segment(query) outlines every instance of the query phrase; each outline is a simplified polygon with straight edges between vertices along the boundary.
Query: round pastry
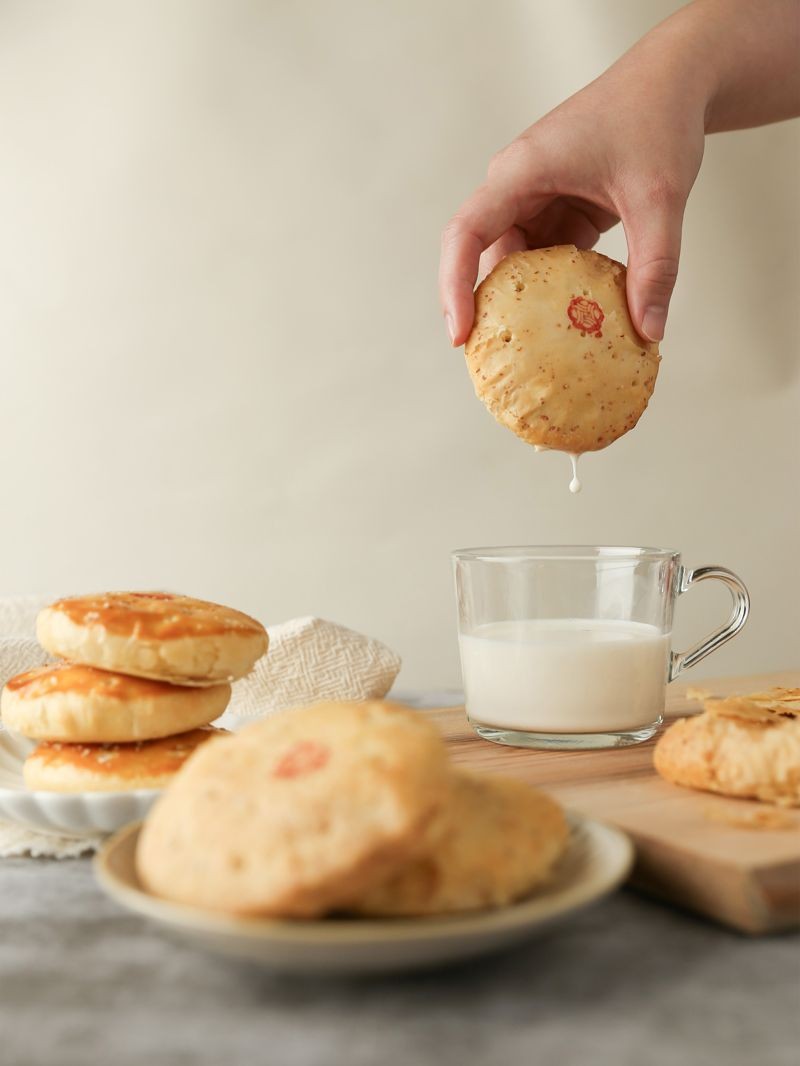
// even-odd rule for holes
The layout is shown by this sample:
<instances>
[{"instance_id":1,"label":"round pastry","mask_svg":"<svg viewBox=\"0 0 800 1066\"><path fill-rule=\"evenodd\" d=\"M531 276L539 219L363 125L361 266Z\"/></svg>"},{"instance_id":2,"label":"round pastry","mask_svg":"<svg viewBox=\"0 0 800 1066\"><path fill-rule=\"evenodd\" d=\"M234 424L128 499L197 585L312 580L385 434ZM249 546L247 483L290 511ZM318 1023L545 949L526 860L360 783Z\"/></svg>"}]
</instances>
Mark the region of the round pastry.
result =
<instances>
[{"instance_id":1,"label":"round pastry","mask_svg":"<svg viewBox=\"0 0 800 1066\"><path fill-rule=\"evenodd\" d=\"M107 670L184 685L209 685L232 681L245 676L267 649L268 641L266 630L257 620L231 608L183 596L159 592L114 592L62 599L41 611L37 620L37 636L44 648L52 654Z\"/></svg>"},{"instance_id":2,"label":"round pastry","mask_svg":"<svg viewBox=\"0 0 800 1066\"><path fill-rule=\"evenodd\" d=\"M369 916L419 916L497 907L523 897L544 880L566 847L569 830L560 805L534 788L511 778L455 771L451 801L439 819L438 832L432 833L430 849L359 899L351 910Z\"/></svg>"},{"instance_id":3,"label":"round pastry","mask_svg":"<svg viewBox=\"0 0 800 1066\"><path fill-rule=\"evenodd\" d=\"M57 742L40 743L23 765L23 778L28 789L62 792L125 791L140 789L159 789L165 787L195 751L213 737L226 735L226 731L207 726L168 737L128 744L68 744Z\"/></svg>"},{"instance_id":4,"label":"round pastry","mask_svg":"<svg viewBox=\"0 0 800 1066\"><path fill-rule=\"evenodd\" d=\"M663 734L654 749L654 765L660 775L674 784L732 796L752 798L788 806L800 806L800 718L775 716L771 721L724 715L707 711L694 717L677 719Z\"/></svg>"},{"instance_id":5,"label":"round pastry","mask_svg":"<svg viewBox=\"0 0 800 1066\"><path fill-rule=\"evenodd\" d=\"M222 714L230 699L231 689L227 683L201 688L180 687L169 683L107 672L90 666L62 661L17 675L8 681L0 698L0 713L5 726L33 739L66 742L104 743L139 741L183 732L209 723Z\"/></svg>"},{"instance_id":6,"label":"round pastry","mask_svg":"<svg viewBox=\"0 0 800 1066\"><path fill-rule=\"evenodd\" d=\"M324 703L280 713L248 726L231 741L201 750L150 812L138 844L137 869L142 883L155 894L177 902L230 913L309 918L320 916L366 891L421 850L427 828L447 799L450 779L443 742L436 728L419 713L378 701L358 703Z\"/></svg>"},{"instance_id":7,"label":"round pastry","mask_svg":"<svg viewBox=\"0 0 800 1066\"><path fill-rule=\"evenodd\" d=\"M659 363L658 345L641 339L632 325L626 298L626 270L623 265L596 252L567 245L509 254L481 283L475 293L475 324L465 346L466 361L477 394L497 420L530 444L578 454L603 448L635 426L654 389Z\"/></svg>"}]
</instances>

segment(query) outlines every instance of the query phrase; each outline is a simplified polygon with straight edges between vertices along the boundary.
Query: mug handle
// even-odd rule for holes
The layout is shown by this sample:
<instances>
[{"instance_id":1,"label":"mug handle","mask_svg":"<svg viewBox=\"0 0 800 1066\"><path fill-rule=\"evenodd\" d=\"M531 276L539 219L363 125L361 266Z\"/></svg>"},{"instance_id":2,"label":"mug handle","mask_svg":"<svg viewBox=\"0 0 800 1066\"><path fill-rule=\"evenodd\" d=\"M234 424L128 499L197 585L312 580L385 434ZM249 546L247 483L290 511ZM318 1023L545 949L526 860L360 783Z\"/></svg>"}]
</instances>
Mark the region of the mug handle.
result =
<instances>
[{"instance_id":1,"label":"mug handle","mask_svg":"<svg viewBox=\"0 0 800 1066\"><path fill-rule=\"evenodd\" d=\"M744 625L748 617L750 606L749 594L743 582L731 571L722 567L706 566L691 570L682 567L677 595L683 594L694 584L707 579L717 579L723 582L731 594L733 602L731 614L726 624L684 652L671 652L668 681L674 680L685 670L690 668L731 639Z\"/></svg>"}]
</instances>

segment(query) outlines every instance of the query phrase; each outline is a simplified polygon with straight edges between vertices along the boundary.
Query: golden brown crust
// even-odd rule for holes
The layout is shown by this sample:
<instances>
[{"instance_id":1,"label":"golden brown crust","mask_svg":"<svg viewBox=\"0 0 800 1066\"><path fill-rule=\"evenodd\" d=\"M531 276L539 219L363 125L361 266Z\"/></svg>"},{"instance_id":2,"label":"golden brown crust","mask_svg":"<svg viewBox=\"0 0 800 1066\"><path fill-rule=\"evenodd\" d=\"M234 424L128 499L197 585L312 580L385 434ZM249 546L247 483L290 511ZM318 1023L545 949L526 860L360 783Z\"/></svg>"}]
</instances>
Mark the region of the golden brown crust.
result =
<instances>
[{"instance_id":1,"label":"golden brown crust","mask_svg":"<svg viewBox=\"0 0 800 1066\"><path fill-rule=\"evenodd\" d=\"M173 695L177 692L186 695L187 691L169 683L108 672L93 667L67 661L61 661L30 670L13 677L6 682L6 689L17 694L18 698L25 701L36 700L54 693L71 692L86 697L96 697L116 701Z\"/></svg>"},{"instance_id":2,"label":"golden brown crust","mask_svg":"<svg viewBox=\"0 0 800 1066\"><path fill-rule=\"evenodd\" d=\"M235 632L255 634L262 634L264 630L259 622L243 613L229 607L173 593L131 591L94 594L65 598L50 605L49 610L62 612L76 624L102 627L107 633L120 635L130 639L172 640L190 636L211 636Z\"/></svg>"},{"instance_id":3,"label":"golden brown crust","mask_svg":"<svg viewBox=\"0 0 800 1066\"><path fill-rule=\"evenodd\" d=\"M62 662L28 671L9 680L0 698L0 709L4 725L32 739L90 743L133 742L181 733L209 723L221 715L230 700L230 685L222 684L201 688L191 688L113 673L76 663Z\"/></svg>"},{"instance_id":4,"label":"golden brown crust","mask_svg":"<svg viewBox=\"0 0 800 1066\"><path fill-rule=\"evenodd\" d=\"M277 714L251 725L232 739L200 750L151 812L142 832L137 854L138 875L151 892L179 902L224 912L291 917L314 917L332 910L382 878L421 849L426 828L446 800L450 780L443 741L434 726L417 712L378 701L359 703L323 703Z\"/></svg>"},{"instance_id":5,"label":"golden brown crust","mask_svg":"<svg viewBox=\"0 0 800 1066\"><path fill-rule=\"evenodd\" d=\"M793 718L777 718L772 722L762 722L704 712L694 717L677 719L661 736L654 750L654 765L659 774L667 780L682 786L734 796L752 798L788 806L800 805L800 720Z\"/></svg>"},{"instance_id":6,"label":"golden brown crust","mask_svg":"<svg viewBox=\"0 0 800 1066\"><path fill-rule=\"evenodd\" d=\"M568 842L568 826L558 803L536 789L514 779L456 770L454 776L452 795L425 852L358 899L350 909L357 913L373 916L406 916L439 914L501 906L523 897L546 878Z\"/></svg>"},{"instance_id":7,"label":"golden brown crust","mask_svg":"<svg viewBox=\"0 0 800 1066\"><path fill-rule=\"evenodd\" d=\"M41 611L37 621L37 636L43 647L53 655L107 670L184 685L206 685L235 680L246 675L267 649L268 637L265 628L254 619L230 608L192 598L165 593L116 592L70 598L58 601Z\"/></svg>"},{"instance_id":8,"label":"golden brown crust","mask_svg":"<svg viewBox=\"0 0 800 1066\"><path fill-rule=\"evenodd\" d=\"M726 696L716 696L697 689L691 689L687 692L688 696L702 701L705 710L711 714L763 722L774 722L776 718L797 718L800 714L800 688L774 687L766 691L751 694Z\"/></svg>"},{"instance_id":9,"label":"golden brown crust","mask_svg":"<svg viewBox=\"0 0 800 1066\"><path fill-rule=\"evenodd\" d=\"M465 346L466 360L477 394L497 419L525 441L539 446L578 453L601 449L635 426L653 392L660 358L657 344L644 341L634 329L627 306L625 266L598 253L567 245L512 253L495 267L475 292L476 322Z\"/></svg>"},{"instance_id":10,"label":"golden brown crust","mask_svg":"<svg viewBox=\"0 0 800 1066\"><path fill-rule=\"evenodd\" d=\"M226 731L208 726L176 735L137 743L119 744L71 744L55 742L42 742L24 762L23 775L27 787L36 790L70 792L93 791L125 791L144 788L162 788L171 780L197 748L212 738L226 735Z\"/></svg>"}]
</instances>

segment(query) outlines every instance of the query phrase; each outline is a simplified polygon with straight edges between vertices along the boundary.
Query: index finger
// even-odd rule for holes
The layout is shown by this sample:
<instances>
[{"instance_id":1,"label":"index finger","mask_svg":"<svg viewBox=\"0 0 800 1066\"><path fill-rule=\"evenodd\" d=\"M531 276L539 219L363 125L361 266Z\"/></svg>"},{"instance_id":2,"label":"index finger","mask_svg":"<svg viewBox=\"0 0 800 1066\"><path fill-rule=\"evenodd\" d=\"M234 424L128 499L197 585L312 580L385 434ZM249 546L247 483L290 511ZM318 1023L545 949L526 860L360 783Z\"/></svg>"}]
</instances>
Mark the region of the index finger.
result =
<instances>
[{"instance_id":1,"label":"index finger","mask_svg":"<svg viewBox=\"0 0 800 1066\"><path fill-rule=\"evenodd\" d=\"M473 292L482 252L492 244L518 220L518 203L515 195L508 189L485 183L468 199L445 227L442 238L439 277L439 288L442 310L447 318L453 346L458 346L464 343L470 331L474 316L474 301ZM538 212L550 197L542 196L531 202L531 198L526 198L526 215L530 217Z\"/></svg>"}]
</instances>

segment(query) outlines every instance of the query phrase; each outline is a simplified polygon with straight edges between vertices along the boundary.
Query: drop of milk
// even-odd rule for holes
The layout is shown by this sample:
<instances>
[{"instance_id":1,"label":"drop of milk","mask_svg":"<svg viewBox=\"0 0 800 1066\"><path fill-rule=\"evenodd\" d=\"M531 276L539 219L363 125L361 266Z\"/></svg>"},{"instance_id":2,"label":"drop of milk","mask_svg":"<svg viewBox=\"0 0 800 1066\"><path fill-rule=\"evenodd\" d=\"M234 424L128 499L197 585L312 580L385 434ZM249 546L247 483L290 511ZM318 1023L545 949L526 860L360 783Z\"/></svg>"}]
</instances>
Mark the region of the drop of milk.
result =
<instances>
[{"instance_id":1,"label":"drop of milk","mask_svg":"<svg viewBox=\"0 0 800 1066\"><path fill-rule=\"evenodd\" d=\"M580 492L582 487L581 482L578 476L577 465L579 454L572 453L568 453L571 462L573 475L569 485L569 489L572 494Z\"/></svg>"},{"instance_id":2,"label":"drop of milk","mask_svg":"<svg viewBox=\"0 0 800 1066\"><path fill-rule=\"evenodd\" d=\"M581 490L582 484L578 476L577 465L581 453L566 453L569 457L571 462L573 475L572 479L569 484L569 489L572 494L578 494ZM538 445L533 445L534 450L536 453L553 450L546 446Z\"/></svg>"}]
</instances>

